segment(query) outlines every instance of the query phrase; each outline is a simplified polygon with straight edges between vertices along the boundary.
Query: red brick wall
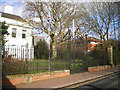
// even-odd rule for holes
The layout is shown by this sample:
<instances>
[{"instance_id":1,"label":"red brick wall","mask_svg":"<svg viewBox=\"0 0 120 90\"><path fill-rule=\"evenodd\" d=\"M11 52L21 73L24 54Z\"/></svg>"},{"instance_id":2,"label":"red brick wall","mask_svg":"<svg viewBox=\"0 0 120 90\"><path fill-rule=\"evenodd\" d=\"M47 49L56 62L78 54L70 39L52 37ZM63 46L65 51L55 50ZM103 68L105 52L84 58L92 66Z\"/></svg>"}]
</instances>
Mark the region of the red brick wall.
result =
<instances>
[{"instance_id":1,"label":"red brick wall","mask_svg":"<svg viewBox=\"0 0 120 90\"><path fill-rule=\"evenodd\" d=\"M100 66L92 67L88 67L88 71L90 72L93 71L97 71L107 69L111 68L110 67L110 65L103 65L105 66Z\"/></svg>"},{"instance_id":2,"label":"red brick wall","mask_svg":"<svg viewBox=\"0 0 120 90\"><path fill-rule=\"evenodd\" d=\"M58 73L46 75L38 76L34 76L32 77L32 81L39 81L40 80L52 78L65 76L70 75L70 72L64 72L62 73Z\"/></svg>"},{"instance_id":3,"label":"red brick wall","mask_svg":"<svg viewBox=\"0 0 120 90\"><path fill-rule=\"evenodd\" d=\"M33 75L28 77L28 76L16 78L17 79L4 79L2 82L3 85L9 85L11 83L13 85L19 84L22 83L32 82L46 79L52 78L65 76L70 75L70 71L68 70L66 71L65 69L64 71L52 72L53 73L44 74L44 73L41 75Z\"/></svg>"},{"instance_id":4,"label":"red brick wall","mask_svg":"<svg viewBox=\"0 0 120 90\"><path fill-rule=\"evenodd\" d=\"M6 79L2 81L3 86L4 85L8 85L12 84L13 85L21 83L24 83L25 82L25 78L19 78L15 79Z\"/></svg>"}]
</instances>

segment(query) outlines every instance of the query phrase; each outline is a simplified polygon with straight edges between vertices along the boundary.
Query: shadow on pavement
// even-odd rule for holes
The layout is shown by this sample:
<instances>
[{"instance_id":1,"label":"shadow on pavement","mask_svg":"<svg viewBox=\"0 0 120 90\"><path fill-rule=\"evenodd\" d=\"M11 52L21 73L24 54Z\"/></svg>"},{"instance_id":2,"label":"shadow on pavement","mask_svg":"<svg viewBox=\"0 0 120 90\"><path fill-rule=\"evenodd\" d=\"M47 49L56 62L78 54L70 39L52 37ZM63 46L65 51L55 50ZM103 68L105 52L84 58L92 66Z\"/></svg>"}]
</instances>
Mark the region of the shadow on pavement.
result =
<instances>
[{"instance_id":1,"label":"shadow on pavement","mask_svg":"<svg viewBox=\"0 0 120 90\"><path fill-rule=\"evenodd\" d=\"M102 90L104 89L91 85L84 85L94 89L95 90Z\"/></svg>"},{"instance_id":2,"label":"shadow on pavement","mask_svg":"<svg viewBox=\"0 0 120 90\"><path fill-rule=\"evenodd\" d=\"M6 76L7 75L2 75L2 90L7 89L8 90L12 90L10 89L15 90L16 90L16 88L10 81Z\"/></svg>"},{"instance_id":3,"label":"shadow on pavement","mask_svg":"<svg viewBox=\"0 0 120 90\"><path fill-rule=\"evenodd\" d=\"M85 86L81 86L74 89L86 90L103 90L105 89L101 88L91 85L83 85Z\"/></svg>"},{"instance_id":4,"label":"shadow on pavement","mask_svg":"<svg viewBox=\"0 0 120 90\"><path fill-rule=\"evenodd\" d=\"M120 90L120 89L116 88L107 88L101 87L101 88L96 86L90 85L86 85L82 86L75 89L86 90Z\"/></svg>"}]
</instances>

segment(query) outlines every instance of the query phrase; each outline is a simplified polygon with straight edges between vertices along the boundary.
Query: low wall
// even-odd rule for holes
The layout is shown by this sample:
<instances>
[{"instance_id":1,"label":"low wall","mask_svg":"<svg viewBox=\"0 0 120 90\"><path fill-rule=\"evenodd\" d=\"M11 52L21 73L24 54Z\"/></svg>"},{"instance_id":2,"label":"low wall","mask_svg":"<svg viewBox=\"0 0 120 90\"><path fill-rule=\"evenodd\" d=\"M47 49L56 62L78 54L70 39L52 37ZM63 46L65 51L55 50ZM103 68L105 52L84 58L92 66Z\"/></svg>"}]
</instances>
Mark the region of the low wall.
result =
<instances>
[{"instance_id":1,"label":"low wall","mask_svg":"<svg viewBox=\"0 0 120 90\"><path fill-rule=\"evenodd\" d=\"M57 71L45 73L33 74L28 74L17 77L15 75L9 76L7 76L7 79L3 79L2 83L3 85L7 85L11 84L14 85L22 83L28 83L41 80L53 78L57 77L61 77L65 76L70 75L70 70L63 70L61 71Z\"/></svg>"},{"instance_id":2,"label":"low wall","mask_svg":"<svg viewBox=\"0 0 120 90\"><path fill-rule=\"evenodd\" d=\"M104 65L102 66L98 66L88 67L88 71L90 72L93 71L97 71L107 69L111 68L111 66L109 65Z\"/></svg>"}]
</instances>

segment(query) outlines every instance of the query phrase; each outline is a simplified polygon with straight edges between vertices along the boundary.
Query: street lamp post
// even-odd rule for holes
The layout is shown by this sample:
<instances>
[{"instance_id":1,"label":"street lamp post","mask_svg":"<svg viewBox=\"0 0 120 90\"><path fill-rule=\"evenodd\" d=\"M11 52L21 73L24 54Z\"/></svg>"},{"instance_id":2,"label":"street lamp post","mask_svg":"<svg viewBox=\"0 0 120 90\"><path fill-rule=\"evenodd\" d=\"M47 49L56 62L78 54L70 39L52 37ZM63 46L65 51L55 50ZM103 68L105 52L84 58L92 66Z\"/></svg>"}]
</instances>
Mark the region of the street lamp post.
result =
<instances>
[{"instance_id":1,"label":"street lamp post","mask_svg":"<svg viewBox=\"0 0 120 90\"><path fill-rule=\"evenodd\" d=\"M50 63L50 42L49 45L49 61L48 70L50 73L51 68Z\"/></svg>"},{"instance_id":2,"label":"street lamp post","mask_svg":"<svg viewBox=\"0 0 120 90\"><path fill-rule=\"evenodd\" d=\"M51 69L51 64L50 66L51 57L50 59L51 53L50 54L51 50L51 46L49 41L49 56L48 60L49 58L48 66L48 70L50 73ZM51 40L50 33L51 29L50 31L51 21L52 21L50 15L50 11L49 13L49 17L48 15L47 20L49 24L49 37Z\"/></svg>"},{"instance_id":3,"label":"street lamp post","mask_svg":"<svg viewBox=\"0 0 120 90\"><path fill-rule=\"evenodd\" d=\"M85 40L86 38L85 42L86 46L85 47L85 54L87 54L88 47L87 38L88 34L85 34Z\"/></svg>"}]
</instances>

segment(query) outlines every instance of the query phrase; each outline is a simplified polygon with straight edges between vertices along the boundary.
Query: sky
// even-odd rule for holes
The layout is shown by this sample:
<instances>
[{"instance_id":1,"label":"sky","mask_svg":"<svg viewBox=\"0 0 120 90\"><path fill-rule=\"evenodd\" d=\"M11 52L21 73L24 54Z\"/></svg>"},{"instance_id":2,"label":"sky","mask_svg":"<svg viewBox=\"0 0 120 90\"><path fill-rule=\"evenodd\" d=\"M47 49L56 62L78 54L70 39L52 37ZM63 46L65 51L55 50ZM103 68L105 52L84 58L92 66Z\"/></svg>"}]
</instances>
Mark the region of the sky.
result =
<instances>
[{"instance_id":1,"label":"sky","mask_svg":"<svg viewBox=\"0 0 120 90\"><path fill-rule=\"evenodd\" d=\"M13 10L14 8L13 13L16 15L18 15L22 17L22 14L24 2L26 0L0 0L0 12L3 11L4 11L5 4L6 5L10 5L14 7ZM69 1L75 1L78 2L76 1L83 2L91 2L91 0L66 0ZM94 1L97 2L95 1L100 1L101 2L105 0L92 0ZM118 0L111 0L114 1L120 1ZM37 1L35 0L30 0L33 1ZM110 0L106 0L107 1L112 1ZM55 1L57 0L53 0L51 1ZM59 0L57 1L61 1L63 0ZM50 0L47 0L48 2ZM41 1L46 1L44 0Z\"/></svg>"},{"instance_id":2,"label":"sky","mask_svg":"<svg viewBox=\"0 0 120 90\"><path fill-rule=\"evenodd\" d=\"M22 13L23 7L24 3L23 5L24 1L25 0L0 0L0 12L3 12L4 11L4 7L7 5L13 6L13 13L16 15L18 15L22 17Z\"/></svg>"}]
</instances>

